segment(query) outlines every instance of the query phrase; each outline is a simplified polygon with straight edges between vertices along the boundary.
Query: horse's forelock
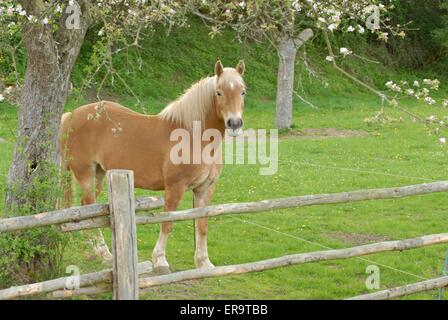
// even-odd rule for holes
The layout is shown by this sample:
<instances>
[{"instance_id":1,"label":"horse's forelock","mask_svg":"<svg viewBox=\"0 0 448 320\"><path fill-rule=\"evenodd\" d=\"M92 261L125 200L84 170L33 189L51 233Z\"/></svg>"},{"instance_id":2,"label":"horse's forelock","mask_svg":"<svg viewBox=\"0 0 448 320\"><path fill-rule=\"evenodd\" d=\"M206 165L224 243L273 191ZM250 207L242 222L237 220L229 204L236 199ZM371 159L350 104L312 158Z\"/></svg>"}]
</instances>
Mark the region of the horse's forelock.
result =
<instances>
[{"instance_id":1,"label":"horse's forelock","mask_svg":"<svg viewBox=\"0 0 448 320\"><path fill-rule=\"evenodd\" d=\"M245 83L242 76L241 75L236 69L232 68L225 68L223 73L221 75L217 81L218 81L220 85L231 87L233 85L240 85L244 87L246 87Z\"/></svg>"}]
</instances>

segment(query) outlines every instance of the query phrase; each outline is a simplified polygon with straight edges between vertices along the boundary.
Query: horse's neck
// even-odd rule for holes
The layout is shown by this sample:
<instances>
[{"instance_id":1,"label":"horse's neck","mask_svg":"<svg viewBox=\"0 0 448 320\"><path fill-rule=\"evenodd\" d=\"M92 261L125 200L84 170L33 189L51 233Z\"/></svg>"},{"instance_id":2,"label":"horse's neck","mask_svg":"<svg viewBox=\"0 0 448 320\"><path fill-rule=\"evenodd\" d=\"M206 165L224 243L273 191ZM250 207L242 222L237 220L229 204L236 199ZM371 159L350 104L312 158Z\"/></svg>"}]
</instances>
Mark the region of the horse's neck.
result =
<instances>
[{"instance_id":1,"label":"horse's neck","mask_svg":"<svg viewBox=\"0 0 448 320\"><path fill-rule=\"evenodd\" d=\"M225 126L224 121L217 116L215 106L210 107L210 111L206 116L204 125L202 129L204 131L208 129L214 129L218 130L221 134L222 137L224 137L225 131Z\"/></svg>"}]
</instances>

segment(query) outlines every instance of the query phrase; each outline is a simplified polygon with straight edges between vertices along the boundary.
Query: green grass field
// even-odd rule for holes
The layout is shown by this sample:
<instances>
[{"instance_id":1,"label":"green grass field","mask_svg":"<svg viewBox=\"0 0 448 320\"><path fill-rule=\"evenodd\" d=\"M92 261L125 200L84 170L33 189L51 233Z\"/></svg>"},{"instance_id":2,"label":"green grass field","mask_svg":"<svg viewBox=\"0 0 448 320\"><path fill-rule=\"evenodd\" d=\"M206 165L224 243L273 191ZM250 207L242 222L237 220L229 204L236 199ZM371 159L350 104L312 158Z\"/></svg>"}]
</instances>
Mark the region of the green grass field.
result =
<instances>
[{"instance_id":1,"label":"green grass field","mask_svg":"<svg viewBox=\"0 0 448 320\"><path fill-rule=\"evenodd\" d=\"M281 135L279 147L279 171L274 176L259 176L259 165L226 165L219 180L213 203L241 202L300 195L337 192L361 189L409 185L447 179L447 152L425 128L397 111L386 107L388 116L404 119L384 126L365 124L364 119L372 116L382 107L379 100L364 93L329 68L311 46L309 56L319 77L311 76L301 67L297 74L304 93L320 109L313 109L295 99L294 133L306 128L328 128L357 130L367 133L362 136L316 138L300 137L290 133ZM210 219L209 236L209 256L216 266L248 262L296 253L321 250L325 248L341 248L386 240L401 239L446 232L446 194L433 194L402 199L319 206L275 211L249 215L227 216ZM195 281L155 288L141 298L155 299L340 299L367 292L365 285L367 265L377 265L380 269L381 289L440 276L448 246L440 245L422 249L373 255L362 258L307 264L252 274ZM148 113L155 113L191 83L210 72L216 56L225 57L225 65L244 57L248 70L246 81L249 87L245 117L245 128L273 128L275 115L276 54L265 47L253 44L247 47L231 42L228 35L212 40L195 25L181 38L179 30L167 38L160 36L149 39L147 45L154 49L143 52L143 70L138 72L131 68L126 77ZM174 271L193 268L194 241L193 222L177 222L167 247L167 257ZM4 192L7 172L12 156L17 121L15 108L0 103L0 157L0 194ZM66 251L64 265L79 265L82 273L106 268L99 260L92 257L85 235L76 233ZM148 260L158 235L158 225L138 226L139 261ZM390 78L399 79L410 74L406 72L397 73L384 67L356 68L356 61L350 67L359 75L370 76L380 83ZM132 106L136 101L117 84L109 89L119 103ZM441 109L409 102L406 107L419 115L441 114ZM431 292L410 296L405 299L435 299L438 292ZM188 193L181 203L181 208L191 208L192 198ZM72 98L67 107L68 111L83 102ZM75 85L83 76L79 67L74 76ZM137 197L155 193L137 189ZM187 37L190 50L181 50ZM104 190L99 202L107 201ZM0 210L4 199L0 196ZM84 54L81 61L89 58Z\"/></svg>"},{"instance_id":2,"label":"green grass field","mask_svg":"<svg viewBox=\"0 0 448 320\"><path fill-rule=\"evenodd\" d=\"M296 128L330 128L360 130L368 133L363 137L309 139L285 136L280 139L279 152L279 172L272 176L259 176L257 165L226 165L212 203L240 202L299 195L345 191L360 189L399 186L447 179L446 153L422 127L408 120L383 127L366 125L362 120L372 115L380 106L372 99L371 104L352 100L325 110L313 110L302 107L295 112ZM409 238L427 234L446 232L446 194L435 194L396 200L375 201L284 210L248 215L219 217L210 220L209 250L212 261L217 265L242 263L294 253L314 251L329 247L340 248L389 239ZM253 274L192 282L155 288L143 297L149 299L193 298L204 299L229 298L308 299L314 298L331 299L343 298L365 292L366 266L377 265L381 268L381 288L400 285L440 275L447 246L439 246L403 252L380 254L358 259L307 264ZM193 222L176 223L168 245L168 259L174 271L193 268ZM98 260L93 259L82 235L75 235L66 253L66 265L75 264L84 272L105 268ZM13 136L15 121L15 110L8 108L1 115L0 135L6 139L1 149L0 176L3 187L13 147ZM245 118L247 128L273 127L273 109L271 104L247 107ZM149 260L158 234L158 225L138 227L139 260ZM429 292L408 298L434 299L437 293ZM187 194L180 208L191 207L191 195ZM137 197L152 193L138 189ZM414 106L412 111L419 112L423 106ZM100 201L106 201L104 193Z\"/></svg>"}]
</instances>

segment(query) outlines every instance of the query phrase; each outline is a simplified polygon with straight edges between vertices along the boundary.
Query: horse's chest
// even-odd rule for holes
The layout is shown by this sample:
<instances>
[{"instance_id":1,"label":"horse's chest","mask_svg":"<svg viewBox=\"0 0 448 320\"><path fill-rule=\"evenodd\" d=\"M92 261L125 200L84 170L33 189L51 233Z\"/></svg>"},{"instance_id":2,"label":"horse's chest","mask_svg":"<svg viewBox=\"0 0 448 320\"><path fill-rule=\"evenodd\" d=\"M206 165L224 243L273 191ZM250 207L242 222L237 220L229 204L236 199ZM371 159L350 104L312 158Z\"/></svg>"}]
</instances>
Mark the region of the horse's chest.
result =
<instances>
[{"instance_id":1,"label":"horse's chest","mask_svg":"<svg viewBox=\"0 0 448 320\"><path fill-rule=\"evenodd\" d=\"M221 172L220 167L216 166L210 166L198 173L198 174L189 185L187 189L195 189L201 187L207 187L215 183Z\"/></svg>"}]
</instances>

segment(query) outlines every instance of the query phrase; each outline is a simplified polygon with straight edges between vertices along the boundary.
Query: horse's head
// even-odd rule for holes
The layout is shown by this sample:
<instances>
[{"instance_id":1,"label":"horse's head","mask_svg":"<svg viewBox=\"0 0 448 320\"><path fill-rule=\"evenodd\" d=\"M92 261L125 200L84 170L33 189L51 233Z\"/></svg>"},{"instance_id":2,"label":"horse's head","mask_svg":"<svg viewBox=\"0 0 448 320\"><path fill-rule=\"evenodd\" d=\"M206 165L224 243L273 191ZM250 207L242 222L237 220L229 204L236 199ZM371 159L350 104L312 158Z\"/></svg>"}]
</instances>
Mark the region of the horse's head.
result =
<instances>
[{"instance_id":1,"label":"horse's head","mask_svg":"<svg viewBox=\"0 0 448 320\"><path fill-rule=\"evenodd\" d=\"M218 117L223 120L226 128L230 136L237 136L242 133L243 123L244 96L246 92L246 88L242 77L245 70L245 66L243 61L239 62L236 68L224 68L220 60L218 60L215 65L216 83L215 104Z\"/></svg>"}]
</instances>

